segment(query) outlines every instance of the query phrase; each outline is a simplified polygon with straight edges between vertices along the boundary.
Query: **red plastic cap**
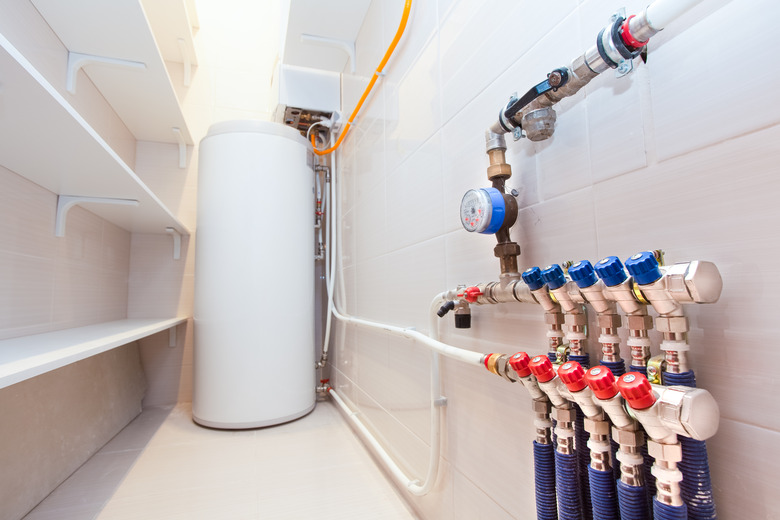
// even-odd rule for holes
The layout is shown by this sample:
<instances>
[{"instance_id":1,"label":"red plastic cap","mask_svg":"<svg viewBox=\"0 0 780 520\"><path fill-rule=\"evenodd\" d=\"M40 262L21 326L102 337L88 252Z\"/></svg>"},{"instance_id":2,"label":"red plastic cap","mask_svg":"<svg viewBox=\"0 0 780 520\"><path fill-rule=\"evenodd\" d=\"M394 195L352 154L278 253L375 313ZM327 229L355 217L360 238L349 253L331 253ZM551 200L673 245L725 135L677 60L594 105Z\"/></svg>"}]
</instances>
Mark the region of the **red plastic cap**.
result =
<instances>
[{"instance_id":1,"label":"red plastic cap","mask_svg":"<svg viewBox=\"0 0 780 520\"><path fill-rule=\"evenodd\" d=\"M599 399L610 399L619 393L615 378L609 368L602 366L597 366L589 369L585 375L585 380L595 396Z\"/></svg>"},{"instance_id":2,"label":"red plastic cap","mask_svg":"<svg viewBox=\"0 0 780 520\"><path fill-rule=\"evenodd\" d=\"M648 408L654 404L656 400L651 384L643 374L636 372L630 372L623 375L618 379L617 384L619 391L628 404L633 409L640 410Z\"/></svg>"},{"instance_id":3,"label":"red plastic cap","mask_svg":"<svg viewBox=\"0 0 780 520\"><path fill-rule=\"evenodd\" d=\"M577 361L569 361L560 366L558 370L558 376L566 385L570 392L578 392L585 388L587 384L584 379L585 375L585 370Z\"/></svg>"},{"instance_id":4,"label":"red plastic cap","mask_svg":"<svg viewBox=\"0 0 780 520\"><path fill-rule=\"evenodd\" d=\"M509 360L509 364L515 371L520 377L525 377L529 376L532 372L529 366L531 359L527 353L523 352L518 352L511 356Z\"/></svg>"},{"instance_id":5,"label":"red plastic cap","mask_svg":"<svg viewBox=\"0 0 780 520\"><path fill-rule=\"evenodd\" d=\"M551 380L556 376L555 370L549 358L545 355L542 355L533 357L528 365L531 371L536 377L538 381L543 383Z\"/></svg>"},{"instance_id":6,"label":"red plastic cap","mask_svg":"<svg viewBox=\"0 0 780 520\"><path fill-rule=\"evenodd\" d=\"M476 303L479 296L483 294L481 290L478 287L474 286L473 287L469 287L465 289L464 294L466 300L470 303Z\"/></svg>"}]
</instances>

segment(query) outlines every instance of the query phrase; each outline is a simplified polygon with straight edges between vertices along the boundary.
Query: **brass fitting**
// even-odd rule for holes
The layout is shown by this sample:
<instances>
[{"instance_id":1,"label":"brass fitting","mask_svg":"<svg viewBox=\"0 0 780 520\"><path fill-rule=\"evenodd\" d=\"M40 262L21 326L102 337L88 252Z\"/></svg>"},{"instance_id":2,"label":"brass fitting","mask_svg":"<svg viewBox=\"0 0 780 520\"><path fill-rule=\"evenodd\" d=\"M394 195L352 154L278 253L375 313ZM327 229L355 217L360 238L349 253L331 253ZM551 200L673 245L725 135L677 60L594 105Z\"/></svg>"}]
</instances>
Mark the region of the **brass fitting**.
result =
<instances>
[{"instance_id":1,"label":"brass fitting","mask_svg":"<svg viewBox=\"0 0 780 520\"><path fill-rule=\"evenodd\" d=\"M651 316L644 314L646 315L631 315L627 316L627 328L634 330L648 330L652 329L652 325L653 321Z\"/></svg>"},{"instance_id":2,"label":"brass fitting","mask_svg":"<svg viewBox=\"0 0 780 520\"><path fill-rule=\"evenodd\" d=\"M487 151L489 161L489 165L487 169L487 175L489 180L492 181L496 178L501 178L506 179L510 178L512 174L510 165L506 163L505 154L505 149L499 148L495 148Z\"/></svg>"}]
</instances>

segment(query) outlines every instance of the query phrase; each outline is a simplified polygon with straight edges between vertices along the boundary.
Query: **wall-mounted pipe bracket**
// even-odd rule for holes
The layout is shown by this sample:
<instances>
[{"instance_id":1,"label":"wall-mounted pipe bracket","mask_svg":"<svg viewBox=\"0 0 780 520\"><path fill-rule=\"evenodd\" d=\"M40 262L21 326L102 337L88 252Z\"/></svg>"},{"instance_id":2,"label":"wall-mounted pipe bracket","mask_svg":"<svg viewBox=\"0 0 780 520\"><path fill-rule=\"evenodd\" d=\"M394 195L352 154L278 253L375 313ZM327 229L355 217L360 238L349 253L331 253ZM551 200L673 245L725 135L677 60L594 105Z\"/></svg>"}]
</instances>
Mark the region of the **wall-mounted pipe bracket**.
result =
<instances>
[{"instance_id":1,"label":"wall-mounted pipe bracket","mask_svg":"<svg viewBox=\"0 0 780 520\"><path fill-rule=\"evenodd\" d=\"M183 135L181 131L178 127L173 127L172 130L173 133L176 137L178 142L179 152L179 168L182 169L186 168L186 156L187 148L185 140Z\"/></svg>"},{"instance_id":2,"label":"wall-mounted pipe bracket","mask_svg":"<svg viewBox=\"0 0 780 520\"><path fill-rule=\"evenodd\" d=\"M310 43L331 46L339 48L349 56L350 68L352 74L356 74L356 62L355 58L356 54L355 41L344 40L333 38L307 34L301 34L300 40L305 43Z\"/></svg>"},{"instance_id":3,"label":"wall-mounted pipe bracket","mask_svg":"<svg viewBox=\"0 0 780 520\"><path fill-rule=\"evenodd\" d=\"M66 85L66 90L72 94L76 94L77 79L78 71L88 65L99 65L115 67L141 69L146 69L146 64L142 62L93 55L74 52L69 52L68 57Z\"/></svg>"},{"instance_id":4,"label":"wall-mounted pipe bracket","mask_svg":"<svg viewBox=\"0 0 780 520\"><path fill-rule=\"evenodd\" d=\"M178 38L178 44L182 55L183 65L183 85L188 88L191 84L192 62L189 50L185 40L182 38Z\"/></svg>"},{"instance_id":5,"label":"wall-mounted pipe bracket","mask_svg":"<svg viewBox=\"0 0 780 520\"><path fill-rule=\"evenodd\" d=\"M55 236L60 237L65 237L65 232L66 220L68 211L74 206L83 203L113 204L116 205L128 205L137 206L139 202L133 199L104 198L100 197L71 196L59 195L57 205L55 225Z\"/></svg>"},{"instance_id":6,"label":"wall-mounted pipe bracket","mask_svg":"<svg viewBox=\"0 0 780 520\"><path fill-rule=\"evenodd\" d=\"M171 234L173 239L173 260L180 260L181 256L181 235L175 228L171 227L166 227L166 233Z\"/></svg>"}]
</instances>

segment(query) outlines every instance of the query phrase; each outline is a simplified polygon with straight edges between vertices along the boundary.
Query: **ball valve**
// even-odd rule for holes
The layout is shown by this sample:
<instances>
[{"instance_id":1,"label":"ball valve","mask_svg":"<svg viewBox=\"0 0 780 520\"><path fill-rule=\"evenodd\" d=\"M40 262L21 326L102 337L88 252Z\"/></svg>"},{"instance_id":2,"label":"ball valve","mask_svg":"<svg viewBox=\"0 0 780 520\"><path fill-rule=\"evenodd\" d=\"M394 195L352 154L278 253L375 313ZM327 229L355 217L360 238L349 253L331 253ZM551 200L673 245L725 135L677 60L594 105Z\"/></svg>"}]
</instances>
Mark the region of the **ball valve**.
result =
<instances>
[{"instance_id":1,"label":"ball valve","mask_svg":"<svg viewBox=\"0 0 780 520\"><path fill-rule=\"evenodd\" d=\"M577 361L570 361L561 365L558 369L557 373L560 380L567 388L572 398L580 407L585 415L591 418L602 416L601 408L592 400L592 393L585 379L585 370Z\"/></svg>"},{"instance_id":2,"label":"ball valve","mask_svg":"<svg viewBox=\"0 0 780 520\"><path fill-rule=\"evenodd\" d=\"M589 369L585 375L585 381L592 392L594 402L602 407L609 416L615 426L619 428L627 428L634 424L634 420L628 415L624 407L622 398L617 386L615 377L609 369L601 366L596 366Z\"/></svg>"},{"instance_id":3,"label":"ball valve","mask_svg":"<svg viewBox=\"0 0 780 520\"><path fill-rule=\"evenodd\" d=\"M608 364L612 369L624 372L624 366L619 354L620 339L617 332L622 323L614 302L606 298L603 291L605 287L604 283L599 281L594 268L589 261L583 260L572 265L569 269L569 275L579 288L581 292L597 313L597 321L601 334L598 340L602 347L602 362Z\"/></svg>"},{"instance_id":4,"label":"ball valve","mask_svg":"<svg viewBox=\"0 0 780 520\"><path fill-rule=\"evenodd\" d=\"M567 280L561 267L557 264L553 264L541 271L541 278L559 302L565 314L565 323L567 327L566 339L568 340L571 353L574 356L584 356L584 343L587 337L585 332L587 324L587 319L581 305L582 301L575 301L571 294L567 291ZM576 291L576 296L581 299L580 293Z\"/></svg>"},{"instance_id":5,"label":"ball valve","mask_svg":"<svg viewBox=\"0 0 780 520\"><path fill-rule=\"evenodd\" d=\"M556 371L552 363L547 356L536 356L529 362L529 367L533 374L536 378L539 386L548 397L555 407L567 407L569 403L565 395L561 395L561 389L558 384ZM569 392L565 391L566 395Z\"/></svg>"},{"instance_id":6,"label":"ball valve","mask_svg":"<svg viewBox=\"0 0 780 520\"><path fill-rule=\"evenodd\" d=\"M674 440L678 434L698 440L705 440L711 437L717 432L719 421L719 409L717 403L710 393L704 389L678 386L651 385L645 376L632 371L620 377L617 383L618 389L637 419L643 426L649 437L657 441Z\"/></svg>"},{"instance_id":7,"label":"ball valve","mask_svg":"<svg viewBox=\"0 0 780 520\"><path fill-rule=\"evenodd\" d=\"M536 380L533 376L529 366L531 359L527 353L523 352L517 352L510 357L508 363L510 367L514 370L518 379L529 392L533 400L546 399L546 394L540 389Z\"/></svg>"},{"instance_id":8,"label":"ball valve","mask_svg":"<svg viewBox=\"0 0 780 520\"><path fill-rule=\"evenodd\" d=\"M695 261L675 264L667 267L661 267L654 253L649 251L645 251L635 254L626 261L626 268L640 287L643 297L650 302L659 314L664 315L674 312L680 304L689 303L716 303L722 291L722 279L715 264L705 261Z\"/></svg>"},{"instance_id":9,"label":"ball valve","mask_svg":"<svg viewBox=\"0 0 780 520\"><path fill-rule=\"evenodd\" d=\"M633 288L633 280L629 278L619 258L615 256L608 256L596 263L594 268L597 275L605 285L604 294L619 305L627 315L626 324L629 331L629 337L627 344L631 350L631 366L633 370L646 370L647 362L650 356L650 341L648 337L648 330L652 328L652 318L648 316L646 306L638 301Z\"/></svg>"},{"instance_id":10,"label":"ball valve","mask_svg":"<svg viewBox=\"0 0 780 520\"><path fill-rule=\"evenodd\" d=\"M575 412L570 403L561 393L559 388L555 369L547 356L534 356L528 366L536 378L540 387L545 393L554 406L554 417L558 424L555 430L558 438L557 452L563 454L574 454L574 439L575 433L573 427L575 419Z\"/></svg>"},{"instance_id":11,"label":"ball valve","mask_svg":"<svg viewBox=\"0 0 780 520\"><path fill-rule=\"evenodd\" d=\"M531 360L530 356L524 352L517 352L510 357L509 362L510 367L514 370L518 379L529 392L533 400L533 410L535 414L534 424L536 431L536 443L547 445L551 444L551 431L553 424L550 418L551 406L550 401L545 394L539 387L529 367Z\"/></svg>"},{"instance_id":12,"label":"ball valve","mask_svg":"<svg viewBox=\"0 0 780 520\"><path fill-rule=\"evenodd\" d=\"M558 350L563 344L563 334L561 329L564 322L564 317L559 304L553 300L541 276L541 269L538 267L532 267L523 272L521 277L528 287L533 297L545 309L545 322L548 327L547 337L548 339L548 356L553 360L557 359L558 354Z\"/></svg>"}]
</instances>

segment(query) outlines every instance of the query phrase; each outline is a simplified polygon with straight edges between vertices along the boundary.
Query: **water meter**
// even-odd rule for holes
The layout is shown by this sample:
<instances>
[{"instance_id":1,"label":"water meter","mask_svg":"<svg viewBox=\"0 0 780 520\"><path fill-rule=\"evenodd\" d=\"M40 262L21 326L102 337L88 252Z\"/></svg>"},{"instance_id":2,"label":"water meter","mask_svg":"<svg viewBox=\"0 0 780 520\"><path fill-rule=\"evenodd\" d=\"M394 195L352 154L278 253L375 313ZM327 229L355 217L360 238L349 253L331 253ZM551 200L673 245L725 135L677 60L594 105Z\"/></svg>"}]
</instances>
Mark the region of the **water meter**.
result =
<instances>
[{"instance_id":1,"label":"water meter","mask_svg":"<svg viewBox=\"0 0 780 520\"><path fill-rule=\"evenodd\" d=\"M506 206L503 193L495 188L481 188L468 190L462 200L460 208L460 216L462 225L467 231L488 234L496 233L503 225L506 213Z\"/></svg>"}]
</instances>

